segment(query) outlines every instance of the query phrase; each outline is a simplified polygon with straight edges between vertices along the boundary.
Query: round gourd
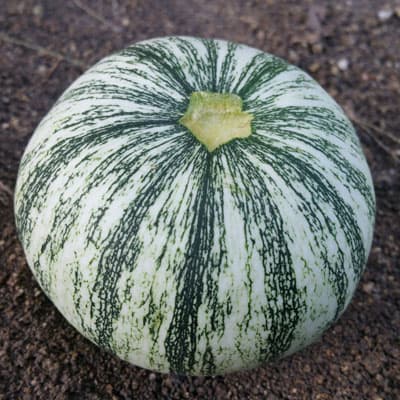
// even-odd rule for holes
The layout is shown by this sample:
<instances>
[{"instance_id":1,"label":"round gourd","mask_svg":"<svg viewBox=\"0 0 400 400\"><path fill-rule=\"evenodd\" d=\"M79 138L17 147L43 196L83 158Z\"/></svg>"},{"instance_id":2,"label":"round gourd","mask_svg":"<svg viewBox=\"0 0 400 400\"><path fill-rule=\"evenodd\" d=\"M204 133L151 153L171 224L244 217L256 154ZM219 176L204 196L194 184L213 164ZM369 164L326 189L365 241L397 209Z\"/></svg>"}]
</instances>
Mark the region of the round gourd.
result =
<instances>
[{"instance_id":1,"label":"round gourd","mask_svg":"<svg viewBox=\"0 0 400 400\"><path fill-rule=\"evenodd\" d=\"M98 62L69 87L38 126L22 158L15 193L16 225L29 265L42 288L66 319L87 338L133 364L158 371L188 374L218 374L251 367L292 353L318 338L344 311L354 292L370 252L375 212L375 200L370 173L354 128L334 100L307 74L277 57L246 46L219 40L208 40L185 37L168 37L140 42Z\"/></svg>"}]
</instances>

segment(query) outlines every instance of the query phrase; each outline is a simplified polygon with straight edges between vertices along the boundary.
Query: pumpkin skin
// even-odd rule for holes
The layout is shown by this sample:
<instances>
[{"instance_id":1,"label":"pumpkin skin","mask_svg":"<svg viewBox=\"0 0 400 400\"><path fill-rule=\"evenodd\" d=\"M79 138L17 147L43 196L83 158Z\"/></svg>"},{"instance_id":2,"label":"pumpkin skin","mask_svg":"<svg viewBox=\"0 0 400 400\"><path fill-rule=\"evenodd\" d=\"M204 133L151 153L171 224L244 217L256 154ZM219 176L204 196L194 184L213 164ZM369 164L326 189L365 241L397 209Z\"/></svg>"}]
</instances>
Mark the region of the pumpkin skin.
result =
<instances>
[{"instance_id":1,"label":"pumpkin skin","mask_svg":"<svg viewBox=\"0 0 400 400\"><path fill-rule=\"evenodd\" d=\"M350 302L367 260L373 235L375 200L370 173L354 128L334 100L308 74L274 56L246 46L219 40L178 37L167 37L140 42L98 62L69 87L38 126L21 160L15 194L16 227L29 265L41 287L63 315L84 337L136 365L158 371L197 375L220 374L248 368L291 354L317 339L339 317ZM250 136L231 140L210 152L180 121L187 109L192 92L233 93L242 99L244 111L252 115Z\"/></svg>"}]
</instances>

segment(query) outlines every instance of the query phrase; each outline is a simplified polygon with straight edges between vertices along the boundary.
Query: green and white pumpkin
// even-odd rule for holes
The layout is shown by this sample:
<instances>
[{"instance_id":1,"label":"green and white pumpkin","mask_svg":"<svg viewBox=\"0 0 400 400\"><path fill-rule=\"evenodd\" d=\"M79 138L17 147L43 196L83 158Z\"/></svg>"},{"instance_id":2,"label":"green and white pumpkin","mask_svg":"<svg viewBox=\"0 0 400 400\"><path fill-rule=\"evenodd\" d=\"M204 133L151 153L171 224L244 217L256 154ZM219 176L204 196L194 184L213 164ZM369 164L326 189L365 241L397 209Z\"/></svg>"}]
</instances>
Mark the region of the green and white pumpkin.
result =
<instances>
[{"instance_id":1,"label":"green and white pumpkin","mask_svg":"<svg viewBox=\"0 0 400 400\"><path fill-rule=\"evenodd\" d=\"M133 364L160 371L193 374L218 374L251 367L292 353L313 341L342 314L349 303L367 261L373 233L375 201L370 173L354 128L334 100L307 74L277 57L246 46L219 40L209 40L186 37L168 37L140 42L98 62L70 86L38 126L21 161L15 196L16 225L31 269L43 289L67 320L87 338Z\"/></svg>"}]
</instances>

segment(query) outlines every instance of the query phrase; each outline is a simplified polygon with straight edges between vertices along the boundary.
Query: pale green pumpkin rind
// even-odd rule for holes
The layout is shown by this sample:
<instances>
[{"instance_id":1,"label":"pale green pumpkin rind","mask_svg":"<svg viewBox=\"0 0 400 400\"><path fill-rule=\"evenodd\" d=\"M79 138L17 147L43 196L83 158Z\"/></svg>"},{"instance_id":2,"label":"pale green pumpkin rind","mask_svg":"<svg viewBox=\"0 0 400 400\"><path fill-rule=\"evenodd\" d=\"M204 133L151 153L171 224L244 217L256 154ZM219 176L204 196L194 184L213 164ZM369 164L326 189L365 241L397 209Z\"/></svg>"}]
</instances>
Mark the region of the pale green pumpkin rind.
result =
<instances>
[{"instance_id":1,"label":"pale green pumpkin rind","mask_svg":"<svg viewBox=\"0 0 400 400\"><path fill-rule=\"evenodd\" d=\"M276 199L284 192L296 197L297 212L306 215L307 229L316 233L311 251L323 260L323 275L335 298L335 312L326 321L319 334L342 313L349 300L349 269L357 282L366 263L370 244L366 242L354 209L354 201L343 197L322 168L316 153L334 166L342 185L361 199L371 236L375 211L375 199L367 166L354 130L342 112L331 104L299 107L277 107L274 102L284 93L318 85L305 74L299 80L282 82L265 98L259 95L278 75L297 69L278 58L258 52L242 66L237 58L238 45L229 43L221 61L221 41L168 38L136 44L100 62L90 70L87 79L67 90L56 104L57 113L49 113L41 125L54 121L52 134L31 142L21 162L15 199L16 221L18 232L32 269L43 289L55 303L70 302L79 318L71 322L93 341L127 359L136 343L121 343L116 335L116 323L121 317L122 307L131 300L131 282L126 282L121 296L121 276L138 268L139 257L144 250L141 235L152 207L159 204L160 212L157 220L148 229L166 238L154 271L164 268L177 284L172 314L165 316L160 305L169 295L166 290L157 301L159 286L149 281L148 297L143 300L143 307L148 310L140 324L148 328L150 348L146 367L181 373L214 374L229 371L230 355L219 352L215 339L226 334L226 320L238 307L238 300L230 297L221 300L217 277L229 272L228 247L236 245L227 241L224 201L228 191L243 222L243 236L250 250L262 260L265 303L259 307L249 301L244 305L247 317L237 324L236 348L232 349L247 367L283 356L295 341L306 342L307 338L299 338L298 326L307 314L307 289L299 290L290 247L298 239L289 233L287 217ZM178 122L187 108L190 94L196 91L238 94L243 101L243 110L253 115L251 137L230 141L210 153ZM98 255L90 265L96 275L90 283L82 278L79 258L70 263L74 289L72 297L61 300L57 298L55 277L59 253L71 242L87 197L104 184L106 176L108 188L90 212L89 222L79 236L84 248L95 248ZM37 218L48 207L51 182L69 170L66 186L85 178L85 191L73 194L52 193L57 199L53 207L48 232L35 253L31 251ZM140 190L121 212L121 218L106 232L99 232L111 204L135 180ZM157 222L162 226L179 219L187 235L186 246L166 268L163 256L181 241L172 222L166 231L157 231ZM257 283L252 277L252 263L246 263L246 280L240 284L250 300ZM185 172L191 177L187 184L180 182L186 203L173 192L178 174ZM59 107L73 105L92 101L93 106L61 116ZM121 145L108 150L107 157L99 157L95 148L120 139ZM344 155L337 143L345 143L361 164L355 166ZM257 341L254 354L249 355L242 344L248 334ZM286 186L281 188L259 165L268 165ZM107 106L107 99L132 102L137 108ZM333 260L327 247L327 238L338 248L337 257ZM200 320L206 308L208 324L199 332ZM83 314L84 304L90 304L91 325ZM90 288L90 299L83 300L82 285ZM106 82L96 75L96 71L107 73L111 80ZM304 135L306 129L324 133L320 135ZM96 166L88 176L84 171L89 164ZM161 341L166 355L160 356L158 349ZM145 175L138 175L148 165L152 166ZM254 319L265 320L263 328L261 323L254 325ZM260 238L260 243L252 244L253 236ZM127 89L114 82L126 81ZM325 213L328 208L336 220ZM158 154L152 143L160 147ZM347 251L341 250L345 240Z\"/></svg>"}]
</instances>

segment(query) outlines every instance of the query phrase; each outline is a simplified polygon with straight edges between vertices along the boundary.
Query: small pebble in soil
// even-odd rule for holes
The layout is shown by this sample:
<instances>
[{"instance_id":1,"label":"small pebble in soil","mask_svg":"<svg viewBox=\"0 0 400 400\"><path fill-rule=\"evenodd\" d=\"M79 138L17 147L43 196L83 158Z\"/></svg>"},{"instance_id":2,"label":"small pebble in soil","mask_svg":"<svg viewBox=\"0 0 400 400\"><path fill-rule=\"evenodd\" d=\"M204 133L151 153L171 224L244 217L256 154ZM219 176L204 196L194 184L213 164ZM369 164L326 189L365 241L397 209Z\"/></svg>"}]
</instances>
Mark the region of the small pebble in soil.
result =
<instances>
[{"instance_id":1,"label":"small pebble in soil","mask_svg":"<svg viewBox=\"0 0 400 400\"><path fill-rule=\"evenodd\" d=\"M338 60L337 65L340 70L344 71L348 69L349 63L348 59L344 58L342 58Z\"/></svg>"},{"instance_id":2,"label":"small pebble in soil","mask_svg":"<svg viewBox=\"0 0 400 400\"><path fill-rule=\"evenodd\" d=\"M382 9L380 10L379 10L377 15L378 15L379 20L383 22L386 21L391 18L393 14L393 10L389 9Z\"/></svg>"}]
</instances>

